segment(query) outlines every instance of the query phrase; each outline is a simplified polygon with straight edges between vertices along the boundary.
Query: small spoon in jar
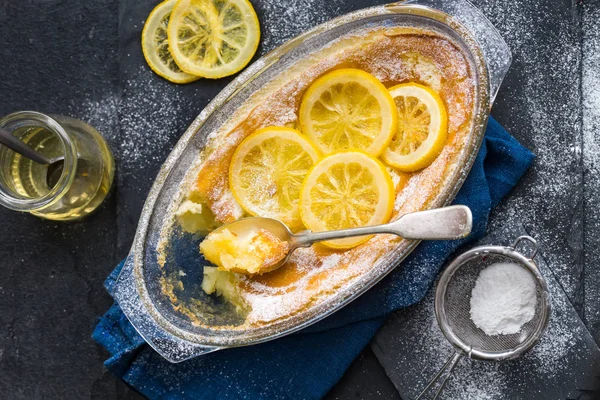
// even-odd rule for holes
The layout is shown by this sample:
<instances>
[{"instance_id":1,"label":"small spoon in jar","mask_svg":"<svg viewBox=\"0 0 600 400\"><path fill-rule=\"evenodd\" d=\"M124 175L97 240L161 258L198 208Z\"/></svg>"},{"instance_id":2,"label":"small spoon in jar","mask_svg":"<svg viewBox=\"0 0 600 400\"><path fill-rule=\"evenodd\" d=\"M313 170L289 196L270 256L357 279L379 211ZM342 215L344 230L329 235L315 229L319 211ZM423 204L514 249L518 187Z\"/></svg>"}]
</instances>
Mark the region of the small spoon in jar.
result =
<instances>
[{"instance_id":1,"label":"small spoon in jar","mask_svg":"<svg viewBox=\"0 0 600 400\"><path fill-rule=\"evenodd\" d=\"M448 240L464 238L472 231L472 214L469 208L463 205L451 206L406 214L394 221L386 224L322 232L303 231L295 234L283 223L274 219L258 217L245 218L220 227L209 234L201 245L201 250L208 260L227 270L248 274L260 274L272 271L282 266L296 249L310 246L316 242L377 234L395 234L405 239L426 240ZM266 256L256 265L244 267L241 259L236 263L234 268L228 268L217 261L222 261L219 251L212 251L207 244L225 230L229 231L233 238L246 238L254 232L267 232L269 240L265 243L272 243L278 250L274 252L266 252ZM250 253L253 260L261 260L260 251L256 249ZM230 263L232 258L242 257L239 253L230 256Z\"/></svg>"},{"instance_id":2,"label":"small spoon in jar","mask_svg":"<svg viewBox=\"0 0 600 400\"><path fill-rule=\"evenodd\" d=\"M33 149L28 145L17 138L12 134L6 130L0 128L0 143L26 158L39 164L47 166L46 183L50 189L55 186L62 173L64 162L64 157L58 157L51 159L41 154Z\"/></svg>"}]
</instances>

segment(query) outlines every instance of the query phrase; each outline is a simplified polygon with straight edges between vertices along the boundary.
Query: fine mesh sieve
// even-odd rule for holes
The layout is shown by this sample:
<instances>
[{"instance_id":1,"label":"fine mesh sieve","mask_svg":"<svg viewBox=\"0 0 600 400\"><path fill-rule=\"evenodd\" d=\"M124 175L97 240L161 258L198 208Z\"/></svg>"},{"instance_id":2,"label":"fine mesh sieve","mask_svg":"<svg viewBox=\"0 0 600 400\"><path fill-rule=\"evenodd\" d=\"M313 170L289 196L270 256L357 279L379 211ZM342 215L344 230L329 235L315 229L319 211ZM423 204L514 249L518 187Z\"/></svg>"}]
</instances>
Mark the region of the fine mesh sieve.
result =
<instances>
[{"instance_id":1,"label":"fine mesh sieve","mask_svg":"<svg viewBox=\"0 0 600 400\"><path fill-rule=\"evenodd\" d=\"M465 355L473 359L480 360L499 361L517 358L532 348L546 329L550 314L549 294L545 280L533 260L537 252L537 242L529 236L518 237L512 246L485 246L477 247L458 256L444 271L440 277L435 294L435 312L438 323L447 340L455 347L456 352L423 390L416 399L420 399L442 376L445 370L446 375L435 394L434 399L439 396L458 361ZM472 290L481 271L492 264L508 262L519 265L529 271L536 282L537 290L537 303L534 317L521 328L520 332L508 335L487 335L473 323L470 317L470 302ZM520 242L529 242L531 249L531 256L526 256L517 250Z\"/></svg>"}]
</instances>

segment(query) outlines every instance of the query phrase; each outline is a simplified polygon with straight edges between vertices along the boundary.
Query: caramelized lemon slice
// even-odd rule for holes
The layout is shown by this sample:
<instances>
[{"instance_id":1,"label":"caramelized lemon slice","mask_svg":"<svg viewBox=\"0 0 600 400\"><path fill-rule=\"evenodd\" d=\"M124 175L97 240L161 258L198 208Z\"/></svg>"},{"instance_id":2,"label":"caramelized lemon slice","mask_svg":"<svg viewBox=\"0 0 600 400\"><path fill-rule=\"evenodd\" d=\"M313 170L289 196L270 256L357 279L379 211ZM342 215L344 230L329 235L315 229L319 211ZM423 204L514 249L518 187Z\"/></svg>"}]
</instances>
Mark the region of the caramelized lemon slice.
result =
<instances>
[{"instance_id":1,"label":"caramelized lemon slice","mask_svg":"<svg viewBox=\"0 0 600 400\"><path fill-rule=\"evenodd\" d=\"M142 50L145 58L152 71L164 78L174 83L188 83L200 79L200 77L183 72L176 64L169 50L167 36L167 29L171 12L177 0L168 0L161 3L154 8L147 19L142 32Z\"/></svg>"},{"instance_id":2,"label":"caramelized lemon slice","mask_svg":"<svg viewBox=\"0 0 600 400\"><path fill-rule=\"evenodd\" d=\"M384 165L376 159L362 152L356 151L338 153L327 157L313 167L305 179L302 188L300 200L300 211L302 220L305 226L315 232L358 227L386 223L390 218L394 202L394 187L389 173ZM369 239L370 235L323 242L326 246L342 249L353 247Z\"/></svg>"},{"instance_id":3,"label":"caramelized lemon slice","mask_svg":"<svg viewBox=\"0 0 600 400\"><path fill-rule=\"evenodd\" d=\"M302 130L316 145L325 154L350 150L362 150L374 156L379 155L389 143L396 129L397 113L392 97L386 88L373 76L363 71L356 69L341 69L326 74L315 81L307 90L303 97L299 112L299 119Z\"/></svg>"},{"instance_id":4,"label":"caramelized lemon slice","mask_svg":"<svg viewBox=\"0 0 600 400\"><path fill-rule=\"evenodd\" d=\"M408 172L415 171L426 167L433 162L440 153L445 143L447 135L447 113L444 103L438 94L430 88L416 83L408 83L389 88L398 110L398 128L390 144L384 151L382 155L384 161L400 170Z\"/></svg>"},{"instance_id":5,"label":"caramelized lemon slice","mask_svg":"<svg viewBox=\"0 0 600 400\"><path fill-rule=\"evenodd\" d=\"M269 127L258 130L242 141L235 151L230 165L229 174L230 189L238 202L249 214L277 219L285 223L293 230L302 228L298 206L301 185L304 178L310 169L319 159L318 151L301 133L291 128L279 127Z\"/></svg>"},{"instance_id":6,"label":"caramelized lemon slice","mask_svg":"<svg viewBox=\"0 0 600 400\"><path fill-rule=\"evenodd\" d=\"M246 0L178 0L174 7L168 29L168 40L170 50L178 66L186 72L208 78L218 78L234 74L246 66L255 53L258 46L260 35L260 29L257 16L251 4Z\"/></svg>"}]
</instances>

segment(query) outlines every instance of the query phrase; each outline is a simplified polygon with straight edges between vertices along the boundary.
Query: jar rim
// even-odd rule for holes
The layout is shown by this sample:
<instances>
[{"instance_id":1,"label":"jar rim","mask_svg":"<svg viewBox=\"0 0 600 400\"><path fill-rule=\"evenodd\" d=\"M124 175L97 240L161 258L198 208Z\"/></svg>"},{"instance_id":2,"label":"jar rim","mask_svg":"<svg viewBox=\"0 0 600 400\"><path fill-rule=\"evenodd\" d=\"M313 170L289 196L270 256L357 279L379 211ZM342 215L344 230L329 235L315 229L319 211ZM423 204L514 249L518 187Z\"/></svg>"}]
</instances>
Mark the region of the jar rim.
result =
<instances>
[{"instance_id":1,"label":"jar rim","mask_svg":"<svg viewBox=\"0 0 600 400\"><path fill-rule=\"evenodd\" d=\"M38 127L47 129L57 136L62 147L64 158L64 163L61 175L55 185L44 196L33 198L29 198L20 196L13 191L1 184L0 185L0 205L19 211L34 211L42 209L54 203L64 196L71 186L74 179L77 166L77 151L74 142L61 125L53 118L47 115L33 111L18 111L0 119L0 127L11 132L23 127Z\"/></svg>"}]
</instances>

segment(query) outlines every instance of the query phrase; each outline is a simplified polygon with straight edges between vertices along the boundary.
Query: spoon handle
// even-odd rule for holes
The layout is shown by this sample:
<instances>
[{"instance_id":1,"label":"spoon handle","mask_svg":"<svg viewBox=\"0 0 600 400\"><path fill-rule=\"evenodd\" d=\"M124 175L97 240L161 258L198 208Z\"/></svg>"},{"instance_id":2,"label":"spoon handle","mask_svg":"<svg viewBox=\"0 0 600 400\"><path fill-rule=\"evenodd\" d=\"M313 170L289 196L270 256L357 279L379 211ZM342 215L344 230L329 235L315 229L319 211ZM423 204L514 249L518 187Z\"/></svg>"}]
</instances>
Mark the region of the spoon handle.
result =
<instances>
[{"instance_id":1,"label":"spoon handle","mask_svg":"<svg viewBox=\"0 0 600 400\"><path fill-rule=\"evenodd\" d=\"M1 128L0 129L0 144L2 144L14 151L31 160L39 164L48 165L52 163L50 159L40 154L34 150L29 146L14 136L9 132Z\"/></svg>"},{"instance_id":2,"label":"spoon handle","mask_svg":"<svg viewBox=\"0 0 600 400\"><path fill-rule=\"evenodd\" d=\"M472 215L471 210L466 206L460 205L446 207L411 213L405 215L388 225L392 226L396 233L406 239L448 240L459 239L468 236L472 228Z\"/></svg>"},{"instance_id":3,"label":"spoon handle","mask_svg":"<svg viewBox=\"0 0 600 400\"><path fill-rule=\"evenodd\" d=\"M452 206L406 214L397 220L387 224L323 232L306 232L293 235L293 241L296 247L305 247L317 242L351 237L386 233L398 235L406 239L445 240L457 239L465 237L472 231L472 215L470 209L463 205Z\"/></svg>"}]
</instances>

